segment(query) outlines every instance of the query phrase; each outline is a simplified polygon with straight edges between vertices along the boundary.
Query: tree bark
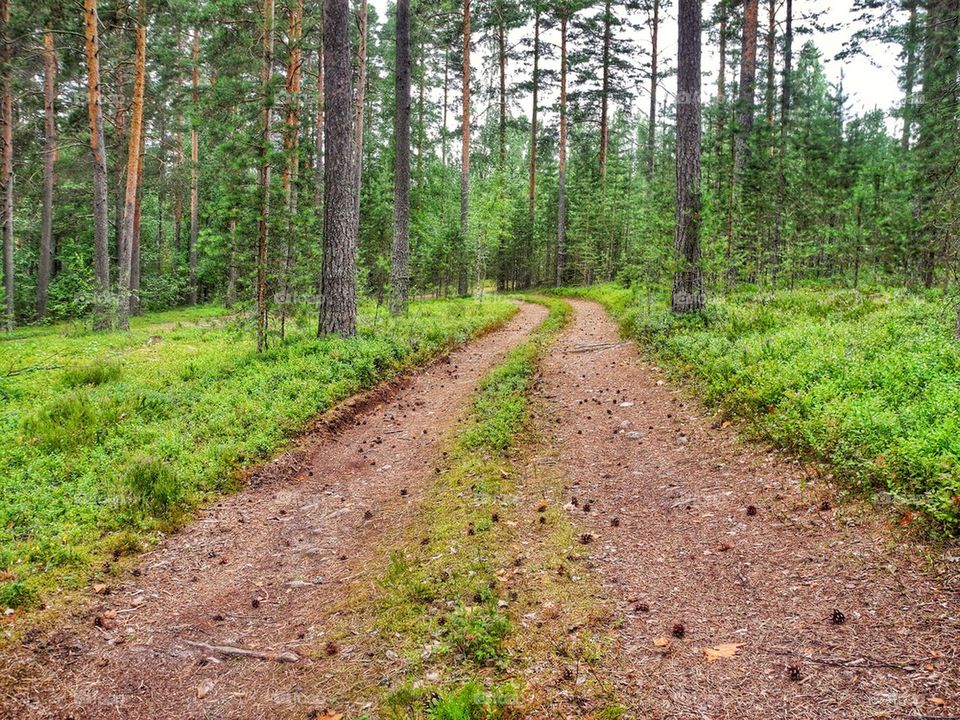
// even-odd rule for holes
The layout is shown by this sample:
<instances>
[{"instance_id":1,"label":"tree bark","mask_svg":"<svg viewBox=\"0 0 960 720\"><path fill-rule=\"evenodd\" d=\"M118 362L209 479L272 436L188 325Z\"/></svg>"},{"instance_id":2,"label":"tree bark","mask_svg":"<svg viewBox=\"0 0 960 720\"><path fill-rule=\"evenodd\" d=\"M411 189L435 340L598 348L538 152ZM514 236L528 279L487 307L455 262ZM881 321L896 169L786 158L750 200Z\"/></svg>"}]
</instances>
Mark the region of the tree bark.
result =
<instances>
[{"instance_id":1,"label":"tree bark","mask_svg":"<svg viewBox=\"0 0 960 720\"><path fill-rule=\"evenodd\" d=\"M226 292L225 305L227 309L232 309L236 301L236 288L237 274L236 251L236 218L231 218L228 223L229 235L228 278Z\"/></svg>"},{"instance_id":2,"label":"tree bark","mask_svg":"<svg viewBox=\"0 0 960 720\"><path fill-rule=\"evenodd\" d=\"M189 302L192 306L197 303L198 297L197 276L197 247L199 223L199 135L197 114L199 106L199 34L196 27L193 31L192 48L192 90L193 114L191 118L191 170L190 203L189 258Z\"/></svg>"},{"instance_id":3,"label":"tree bark","mask_svg":"<svg viewBox=\"0 0 960 720\"><path fill-rule=\"evenodd\" d=\"M470 29L470 0L463 0L463 55L462 78L462 132L461 155L460 212L460 239L458 277L458 295L463 296L467 295L468 289L467 263L466 258L469 234L468 215L469 211L470 163L470 102L471 98L470 87L470 52L471 48Z\"/></svg>"},{"instance_id":4,"label":"tree bark","mask_svg":"<svg viewBox=\"0 0 960 720\"><path fill-rule=\"evenodd\" d=\"M497 33L498 37L499 98L499 123L498 132L499 152L498 171L499 197L502 207L506 194L506 160L507 108L506 85L506 31L502 3L498 3L497 7L498 17ZM506 276L507 264L505 256L506 248L505 231L502 224L498 236L497 267L497 289L501 291L506 288L507 280Z\"/></svg>"},{"instance_id":5,"label":"tree bark","mask_svg":"<svg viewBox=\"0 0 960 720\"><path fill-rule=\"evenodd\" d=\"M700 262L700 233L701 211L700 180L701 148L701 42L701 3L697 0L679 0L678 44L677 119L676 174L677 178L675 248L679 267L674 276L671 303L673 313L697 312L704 307L703 278Z\"/></svg>"},{"instance_id":6,"label":"tree bark","mask_svg":"<svg viewBox=\"0 0 960 720\"><path fill-rule=\"evenodd\" d=\"M98 26L97 0L84 0L85 36L85 53L87 70L88 112L91 135L91 145L94 173L93 189L94 245L95 296L93 305L95 329L107 329L110 325L108 310L108 298L110 286L108 238L107 174L102 105L102 91L100 81L100 48Z\"/></svg>"},{"instance_id":7,"label":"tree bark","mask_svg":"<svg viewBox=\"0 0 960 720\"><path fill-rule=\"evenodd\" d=\"M357 21L359 34L357 53L356 84L354 100L354 157L353 164L354 180L353 227L352 234L357 238L359 231L360 205L363 165L363 147L365 112L365 103L367 72L368 24L368 0L360 0L360 4Z\"/></svg>"},{"instance_id":8,"label":"tree bark","mask_svg":"<svg viewBox=\"0 0 960 720\"><path fill-rule=\"evenodd\" d=\"M2 128L0 159L0 193L2 201L3 270L5 303L5 319L4 324L7 331L12 331L15 325L14 284L14 256L13 213L14 202L13 185L13 97L11 76L12 42L10 35L10 11L9 0L0 0L0 23L2 23L2 33L0 33L2 72L2 109L0 113L0 121Z\"/></svg>"},{"instance_id":9,"label":"tree bark","mask_svg":"<svg viewBox=\"0 0 960 720\"><path fill-rule=\"evenodd\" d=\"M659 11L660 5L659 0L653 0L651 24L651 65L650 88L649 122L647 142L647 176L649 180L653 179L655 167L655 150L657 103L658 75L658 43Z\"/></svg>"},{"instance_id":10,"label":"tree bark","mask_svg":"<svg viewBox=\"0 0 960 720\"><path fill-rule=\"evenodd\" d=\"M126 180L118 286L117 326L125 331L129 329L131 298L131 282L138 186L144 99L146 40L146 28L142 15L136 28L133 96L132 97L130 125L128 137Z\"/></svg>"},{"instance_id":11,"label":"tree bark","mask_svg":"<svg viewBox=\"0 0 960 720\"><path fill-rule=\"evenodd\" d=\"M567 42L568 12L564 7L560 18L561 30L560 100L560 119L559 142L558 175L558 223L556 272L555 283L557 287L562 287L564 279L566 260L566 155L567 133Z\"/></svg>"},{"instance_id":12,"label":"tree bark","mask_svg":"<svg viewBox=\"0 0 960 720\"><path fill-rule=\"evenodd\" d=\"M354 125L351 110L349 0L324 0L325 102L326 121L325 140L325 191L322 275L322 303L318 331L320 335L333 334L349 337L356 334L356 236L353 230L354 188L354 146L352 140Z\"/></svg>"},{"instance_id":13,"label":"tree bark","mask_svg":"<svg viewBox=\"0 0 960 720\"><path fill-rule=\"evenodd\" d=\"M599 163L599 174L602 187L605 183L607 163L609 128L609 81L610 59L610 48L612 36L611 25L611 0L604 0L602 57L601 98Z\"/></svg>"},{"instance_id":14,"label":"tree bark","mask_svg":"<svg viewBox=\"0 0 960 720\"><path fill-rule=\"evenodd\" d=\"M298 196L300 113L301 71L302 55L301 46L303 7L303 0L290 1L288 36L289 50L286 80L286 92L287 102L285 122L284 147L287 162L283 173L282 184L284 193L287 224L283 276L283 295L281 307L281 339L285 338L285 325L287 310L290 300L290 273L294 261L295 217L297 212Z\"/></svg>"},{"instance_id":15,"label":"tree bark","mask_svg":"<svg viewBox=\"0 0 960 720\"><path fill-rule=\"evenodd\" d=\"M768 151L771 158L775 155L775 136L773 130L775 118L776 94L775 72L776 36L776 10L778 0L768 0L768 25L766 39L766 49L767 61L765 77L766 82L765 95L765 113L766 127L765 131L768 135Z\"/></svg>"},{"instance_id":16,"label":"tree bark","mask_svg":"<svg viewBox=\"0 0 960 720\"><path fill-rule=\"evenodd\" d=\"M395 314L406 313L408 303L409 281L409 217L410 195L410 153L411 73L410 43L411 25L409 0L397 0L396 11L396 48L395 91L396 95L395 132L396 153L394 175L394 234L392 266L390 311Z\"/></svg>"},{"instance_id":17,"label":"tree bark","mask_svg":"<svg viewBox=\"0 0 960 720\"><path fill-rule=\"evenodd\" d=\"M726 73L729 0L719 0L719 64L717 80L717 108L714 147L714 152L717 170L715 181L715 187L720 191L723 181L723 168L724 131L727 124L726 105Z\"/></svg>"},{"instance_id":18,"label":"tree bark","mask_svg":"<svg viewBox=\"0 0 960 720\"><path fill-rule=\"evenodd\" d=\"M317 57L317 100L315 134L315 178L316 182L315 197L315 206L321 220L323 216L324 149L324 121L325 115L324 108L324 54L321 35L321 46L318 50Z\"/></svg>"},{"instance_id":19,"label":"tree bark","mask_svg":"<svg viewBox=\"0 0 960 720\"><path fill-rule=\"evenodd\" d=\"M538 120L539 100L538 96L540 77L539 69L540 51L540 6L538 2L535 8L534 23L532 97L530 156L528 202L528 235L526 265L524 281L524 286L529 287L531 283L530 274L530 266L532 262L535 239L537 186L538 136Z\"/></svg>"},{"instance_id":20,"label":"tree bark","mask_svg":"<svg viewBox=\"0 0 960 720\"><path fill-rule=\"evenodd\" d=\"M37 286L37 303L36 307L38 319L45 320L48 300L48 290L52 272L53 244L53 204L55 173L55 164L58 153L58 142L55 106L58 65L53 32L48 31L44 33L44 147L43 170L42 214Z\"/></svg>"},{"instance_id":21,"label":"tree bark","mask_svg":"<svg viewBox=\"0 0 960 720\"><path fill-rule=\"evenodd\" d=\"M906 46L907 56L904 68L904 89L903 126L901 138L901 147L907 152L910 148L913 125L913 116L914 88L916 81L917 68L918 22L917 15L919 0L907 0L905 4L909 10L909 18L906 31Z\"/></svg>"},{"instance_id":22,"label":"tree bark","mask_svg":"<svg viewBox=\"0 0 960 720\"><path fill-rule=\"evenodd\" d=\"M745 0L741 49L739 96L737 106L737 130L734 147L734 184L739 185L747 161L749 150L749 137L753 127L754 117L754 100L756 77L757 39L758 19L758 0Z\"/></svg>"},{"instance_id":23,"label":"tree bark","mask_svg":"<svg viewBox=\"0 0 960 720\"><path fill-rule=\"evenodd\" d=\"M772 285L776 290L783 253L783 207L786 196L786 183L785 164L788 145L788 137L791 96L793 45L793 0L785 0L785 10L784 61L781 95L780 130L779 136L776 209L774 231L774 250L772 276Z\"/></svg>"},{"instance_id":24,"label":"tree bark","mask_svg":"<svg viewBox=\"0 0 960 720\"><path fill-rule=\"evenodd\" d=\"M145 149L146 127L144 123L141 130L140 144L138 156L137 175L138 194L136 200L134 219L134 230L132 239L131 260L130 291L130 316L136 316L141 314L140 294L141 284L141 230L144 162L145 158ZM157 230L159 236L162 226L158 223Z\"/></svg>"},{"instance_id":25,"label":"tree bark","mask_svg":"<svg viewBox=\"0 0 960 720\"><path fill-rule=\"evenodd\" d=\"M263 103L261 125L261 140L259 150L259 170L258 177L260 210L258 225L257 262L257 351L262 352L268 349L267 267L269 235L271 168L269 155L271 138L272 112L272 92L270 88L274 55L274 21L275 11L274 0L263 0L263 52L261 70L261 87L263 94Z\"/></svg>"}]
</instances>

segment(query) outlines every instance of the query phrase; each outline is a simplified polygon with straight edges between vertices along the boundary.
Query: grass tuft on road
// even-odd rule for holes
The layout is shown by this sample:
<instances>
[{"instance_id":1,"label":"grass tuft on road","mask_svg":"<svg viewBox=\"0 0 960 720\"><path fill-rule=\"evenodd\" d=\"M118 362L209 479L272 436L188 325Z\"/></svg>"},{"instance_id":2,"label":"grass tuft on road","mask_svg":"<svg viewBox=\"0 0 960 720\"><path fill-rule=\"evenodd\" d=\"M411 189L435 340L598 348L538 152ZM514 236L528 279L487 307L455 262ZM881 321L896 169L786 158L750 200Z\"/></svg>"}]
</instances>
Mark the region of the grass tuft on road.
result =
<instances>
[{"instance_id":1,"label":"grass tuft on road","mask_svg":"<svg viewBox=\"0 0 960 720\"><path fill-rule=\"evenodd\" d=\"M826 464L839 479L856 489L882 493L951 535L960 530L960 343L952 335L952 315L942 296L893 290L864 291L810 288L768 294L747 290L711 300L702 316L678 319L669 313L665 302L614 284L562 291L601 302L620 323L624 333L641 341L676 374L694 381L702 399L734 416L747 418L762 435L785 449Z\"/></svg>"},{"instance_id":2,"label":"grass tuft on road","mask_svg":"<svg viewBox=\"0 0 960 720\"><path fill-rule=\"evenodd\" d=\"M260 356L255 351L248 322L225 316L222 308L193 309L138 319L131 332L89 333L74 325L23 330L0 344L0 606L23 607L49 598L52 592L82 586L94 566L135 551L157 533L184 521L192 507L237 486L239 471L268 457L311 418L349 396L505 321L517 310L511 302L493 298L480 303L470 300L441 300L414 304L407 316L394 319L369 306L362 311L359 336L349 340L315 337L315 318L288 319L288 337Z\"/></svg>"}]
</instances>

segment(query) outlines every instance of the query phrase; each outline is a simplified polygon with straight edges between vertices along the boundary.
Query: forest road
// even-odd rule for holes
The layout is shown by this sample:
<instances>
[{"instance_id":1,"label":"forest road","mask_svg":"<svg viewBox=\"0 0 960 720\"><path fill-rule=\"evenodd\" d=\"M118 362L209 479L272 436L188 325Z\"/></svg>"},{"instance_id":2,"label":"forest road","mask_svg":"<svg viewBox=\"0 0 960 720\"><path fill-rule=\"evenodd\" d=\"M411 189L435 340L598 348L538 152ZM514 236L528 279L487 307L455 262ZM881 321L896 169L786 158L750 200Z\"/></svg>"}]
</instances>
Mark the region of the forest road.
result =
<instances>
[{"instance_id":1,"label":"forest road","mask_svg":"<svg viewBox=\"0 0 960 720\"><path fill-rule=\"evenodd\" d=\"M808 480L802 467L763 446L738 439L736 431L666 381L666 377L631 344L621 344L615 325L598 304L574 300L575 317L544 362L539 388L543 430L569 485L569 513L593 536L590 561L623 625L617 631L621 652L614 678L622 702L639 718L771 719L776 718L934 718L960 715L960 577L956 562L926 565L925 553L937 551L897 536L876 512L851 502L836 506L826 482Z\"/></svg>"},{"instance_id":2,"label":"forest road","mask_svg":"<svg viewBox=\"0 0 960 720\"><path fill-rule=\"evenodd\" d=\"M285 454L253 472L249 487L205 510L195 521L140 558L139 565L93 597L89 606L56 628L28 631L20 647L7 647L0 662L0 718L184 719L189 718L272 718L312 706L313 699L301 697L300 680L317 670L307 653L325 646L324 632L353 579L365 572L391 529L405 525L432 482L443 444L464 412L479 379L546 318L547 309L523 302L517 314L502 327L466 344L425 368L361 397L333 428L322 424L304 434ZM252 649L289 662L234 657L204 645Z\"/></svg>"}]
</instances>

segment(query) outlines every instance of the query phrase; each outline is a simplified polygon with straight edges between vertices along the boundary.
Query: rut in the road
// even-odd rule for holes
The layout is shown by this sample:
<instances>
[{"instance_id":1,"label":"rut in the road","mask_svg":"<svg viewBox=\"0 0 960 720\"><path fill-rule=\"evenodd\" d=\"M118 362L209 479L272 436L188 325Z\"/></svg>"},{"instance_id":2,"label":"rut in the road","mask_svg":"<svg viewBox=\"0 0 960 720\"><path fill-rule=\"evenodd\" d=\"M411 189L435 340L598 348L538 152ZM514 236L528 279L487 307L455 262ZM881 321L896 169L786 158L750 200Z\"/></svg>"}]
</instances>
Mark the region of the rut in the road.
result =
<instances>
[{"instance_id":1,"label":"rut in the road","mask_svg":"<svg viewBox=\"0 0 960 720\"><path fill-rule=\"evenodd\" d=\"M405 523L432 479L441 443L465 407L477 381L547 315L542 306L524 303L508 325L471 343L402 382L389 393L374 394L333 431L320 429L303 437L296 448L254 474L251 487L207 510L196 522L142 558L136 576L127 575L106 595L98 595L90 611L58 630L29 632L22 648L9 650L0 664L5 690L0 699L0 717L144 718L237 717L273 717L311 703L300 697L300 679L316 670L309 656L291 664L254 660L226 660L189 642L305 653L324 647L326 622L352 580L363 573L387 534Z\"/></svg>"},{"instance_id":2,"label":"rut in the road","mask_svg":"<svg viewBox=\"0 0 960 720\"><path fill-rule=\"evenodd\" d=\"M922 550L899 538L897 545L872 511L858 517L854 505L832 509L828 487L803 488L803 469L756 444L740 443L736 435L671 386L629 345L619 345L615 326L598 305L575 301L576 318L546 361L540 389L547 412L544 426L553 428L556 455L569 481L570 511L594 534L593 559L624 622L620 635L624 652L619 693L639 718L912 718L960 715L960 621L957 568L933 572L923 566ZM736 643L734 657L709 661L703 649Z\"/></svg>"}]
</instances>

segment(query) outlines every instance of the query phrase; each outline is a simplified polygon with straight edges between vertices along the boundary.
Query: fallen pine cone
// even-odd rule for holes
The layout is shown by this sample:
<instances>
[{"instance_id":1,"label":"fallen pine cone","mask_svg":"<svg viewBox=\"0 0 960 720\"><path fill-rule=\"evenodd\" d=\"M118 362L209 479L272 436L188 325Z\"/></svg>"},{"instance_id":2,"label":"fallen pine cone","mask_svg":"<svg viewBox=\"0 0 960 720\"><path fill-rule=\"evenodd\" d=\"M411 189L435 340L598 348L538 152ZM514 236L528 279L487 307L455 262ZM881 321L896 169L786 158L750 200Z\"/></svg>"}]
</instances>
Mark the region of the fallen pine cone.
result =
<instances>
[{"instance_id":1,"label":"fallen pine cone","mask_svg":"<svg viewBox=\"0 0 960 720\"><path fill-rule=\"evenodd\" d=\"M787 672L788 678L792 681L796 682L802 680L802 674L799 665L791 665L787 667Z\"/></svg>"},{"instance_id":2,"label":"fallen pine cone","mask_svg":"<svg viewBox=\"0 0 960 720\"><path fill-rule=\"evenodd\" d=\"M584 545L592 543L593 539L592 534L588 533L583 533L580 537L580 543Z\"/></svg>"},{"instance_id":3,"label":"fallen pine cone","mask_svg":"<svg viewBox=\"0 0 960 720\"><path fill-rule=\"evenodd\" d=\"M757 510L756 506L752 505L749 505L746 509L746 514L749 516L756 516L758 511Z\"/></svg>"},{"instance_id":4,"label":"fallen pine cone","mask_svg":"<svg viewBox=\"0 0 960 720\"><path fill-rule=\"evenodd\" d=\"M832 612L831 619L832 624L836 625L840 625L845 624L846 618L843 612L838 609L834 609Z\"/></svg>"},{"instance_id":5,"label":"fallen pine cone","mask_svg":"<svg viewBox=\"0 0 960 720\"><path fill-rule=\"evenodd\" d=\"M677 638L683 638L685 635L685 626L681 623L675 623L672 629L672 635Z\"/></svg>"}]
</instances>

